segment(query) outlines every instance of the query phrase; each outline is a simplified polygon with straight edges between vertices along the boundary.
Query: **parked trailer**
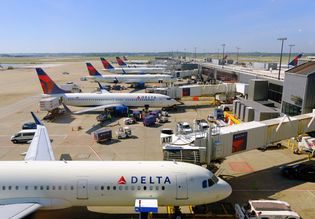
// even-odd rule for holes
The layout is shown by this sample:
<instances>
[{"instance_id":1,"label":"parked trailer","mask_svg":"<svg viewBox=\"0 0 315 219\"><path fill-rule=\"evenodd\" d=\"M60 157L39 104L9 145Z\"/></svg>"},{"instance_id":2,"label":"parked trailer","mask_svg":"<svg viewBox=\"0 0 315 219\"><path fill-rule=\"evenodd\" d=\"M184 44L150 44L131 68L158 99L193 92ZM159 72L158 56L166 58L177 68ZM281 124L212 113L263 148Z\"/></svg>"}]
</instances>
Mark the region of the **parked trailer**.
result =
<instances>
[{"instance_id":1,"label":"parked trailer","mask_svg":"<svg viewBox=\"0 0 315 219\"><path fill-rule=\"evenodd\" d=\"M95 141L99 143L102 143L108 141L112 139L112 130L107 128L102 128L104 129L100 129L93 132L93 136Z\"/></svg>"},{"instance_id":2,"label":"parked trailer","mask_svg":"<svg viewBox=\"0 0 315 219\"><path fill-rule=\"evenodd\" d=\"M59 97L49 97L47 98L41 99L40 102L40 111L48 111L48 112L52 111L56 109L61 105L61 101Z\"/></svg>"},{"instance_id":3,"label":"parked trailer","mask_svg":"<svg viewBox=\"0 0 315 219\"><path fill-rule=\"evenodd\" d=\"M150 116L146 116L143 120L144 127L145 126L153 126L156 122L156 117L153 115L148 115Z\"/></svg>"}]
</instances>

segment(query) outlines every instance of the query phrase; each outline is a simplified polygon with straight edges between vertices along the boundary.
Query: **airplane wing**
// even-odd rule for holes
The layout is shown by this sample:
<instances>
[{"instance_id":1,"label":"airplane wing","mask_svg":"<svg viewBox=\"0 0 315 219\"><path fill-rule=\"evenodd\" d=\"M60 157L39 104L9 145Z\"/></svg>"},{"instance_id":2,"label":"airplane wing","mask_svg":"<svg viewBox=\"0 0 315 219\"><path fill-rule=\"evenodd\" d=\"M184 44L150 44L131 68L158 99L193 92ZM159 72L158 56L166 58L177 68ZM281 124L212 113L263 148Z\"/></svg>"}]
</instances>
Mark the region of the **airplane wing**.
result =
<instances>
[{"instance_id":1,"label":"airplane wing","mask_svg":"<svg viewBox=\"0 0 315 219\"><path fill-rule=\"evenodd\" d=\"M41 207L41 205L37 203L18 203L16 204L10 204L0 205L0 212L1 218L15 219L19 219L24 217L28 215L36 210Z\"/></svg>"},{"instance_id":2,"label":"airplane wing","mask_svg":"<svg viewBox=\"0 0 315 219\"><path fill-rule=\"evenodd\" d=\"M32 115L37 125L37 130L30 145L26 154L25 159L26 161L35 160L55 160L54 154L53 153L49 136L46 128L42 123L36 116L33 112Z\"/></svg>"},{"instance_id":3,"label":"airplane wing","mask_svg":"<svg viewBox=\"0 0 315 219\"><path fill-rule=\"evenodd\" d=\"M75 112L74 114L79 114L91 111L102 109L110 108L118 106L124 106L121 104L106 104L108 105L103 105L99 106L86 109Z\"/></svg>"}]
</instances>

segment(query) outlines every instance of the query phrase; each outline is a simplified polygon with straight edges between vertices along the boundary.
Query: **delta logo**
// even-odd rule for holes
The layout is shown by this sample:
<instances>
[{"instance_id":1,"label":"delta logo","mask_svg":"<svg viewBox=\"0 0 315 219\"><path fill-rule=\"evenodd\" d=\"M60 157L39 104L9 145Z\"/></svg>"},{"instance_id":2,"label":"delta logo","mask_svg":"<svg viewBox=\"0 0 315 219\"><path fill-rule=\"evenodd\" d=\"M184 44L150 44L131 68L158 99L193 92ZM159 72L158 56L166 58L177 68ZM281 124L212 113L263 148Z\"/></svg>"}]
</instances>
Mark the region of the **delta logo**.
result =
<instances>
[{"instance_id":1,"label":"delta logo","mask_svg":"<svg viewBox=\"0 0 315 219\"><path fill-rule=\"evenodd\" d=\"M126 180L125 180L124 176L121 176L118 181L118 185L119 184L121 185L126 184Z\"/></svg>"},{"instance_id":2,"label":"delta logo","mask_svg":"<svg viewBox=\"0 0 315 219\"><path fill-rule=\"evenodd\" d=\"M166 176L167 177L159 176L131 176L130 179L130 183L133 184L139 183L142 184L171 184L171 182L170 177ZM118 184L123 185L127 182L124 176L121 176L118 180Z\"/></svg>"}]
</instances>

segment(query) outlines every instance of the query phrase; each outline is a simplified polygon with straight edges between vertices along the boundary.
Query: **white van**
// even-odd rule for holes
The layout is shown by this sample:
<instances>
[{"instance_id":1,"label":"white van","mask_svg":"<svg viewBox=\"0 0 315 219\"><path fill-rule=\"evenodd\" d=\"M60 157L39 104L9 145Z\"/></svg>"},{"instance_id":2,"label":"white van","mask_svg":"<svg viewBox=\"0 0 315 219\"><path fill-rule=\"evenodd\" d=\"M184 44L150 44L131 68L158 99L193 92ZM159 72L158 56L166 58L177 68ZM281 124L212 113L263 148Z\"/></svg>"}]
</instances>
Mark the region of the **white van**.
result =
<instances>
[{"instance_id":1,"label":"white van","mask_svg":"<svg viewBox=\"0 0 315 219\"><path fill-rule=\"evenodd\" d=\"M27 130L22 130L20 131L16 134L11 137L11 142L16 143L26 143L32 140L35 134L36 130L37 129L25 129Z\"/></svg>"},{"instance_id":2,"label":"white van","mask_svg":"<svg viewBox=\"0 0 315 219\"><path fill-rule=\"evenodd\" d=\"M299 219L301 218L297 213L293 211L288 203L283 201L275 200L249 200L248 203L241 207L239 204L235 204L235 213L236 218L243 219Z\"/></svg>"}]
</instances>

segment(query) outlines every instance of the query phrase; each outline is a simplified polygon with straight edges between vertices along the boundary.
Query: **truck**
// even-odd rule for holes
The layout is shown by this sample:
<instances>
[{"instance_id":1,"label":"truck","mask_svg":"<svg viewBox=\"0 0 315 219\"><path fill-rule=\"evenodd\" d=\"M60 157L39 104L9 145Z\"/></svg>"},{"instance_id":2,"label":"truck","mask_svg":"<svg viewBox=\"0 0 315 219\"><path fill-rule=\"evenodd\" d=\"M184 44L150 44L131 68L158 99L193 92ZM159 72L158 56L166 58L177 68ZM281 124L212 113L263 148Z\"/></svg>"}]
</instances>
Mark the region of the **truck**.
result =
<instances>
[{"instance_id":1,"label":"truck","mask_svg":"<svg viewBox=\"0 0 315 219\"><path fill-rule=\"evenodd\" d=\"M131 129L127 126L123 127L119 127L117 131L116 132L117 138L119 139L123 139L132 137L132 133Z\"/></svg>"},{"instance_id":2,"label":"truck","mask_svg":"<svg viewBox=\"0 0 315 219\"><path fill-rule=\"evenodd\" d=\"M47 111L49 112L54 110L58 108L61 104L61 99L58 97L46 97L48 98L44 98L40 100L40 111Z\"/></svg>"},{"instance_id":3,"label":"truck","mask_svg":"<svg viewBox=\"0 0 315 219\"><path fill-rule=\"evenodd\" d=\"M144 127L145 126L153 126L156 122L156 117L153 115L150 115L146 116L143 120Z\"/></svg>"},{"instance_id":4,"label":"truck","mask_svg":"<svg viewBox=\"0 0 315 219\"><path fill-rule=\"evenodd\" d=\"M102 143L108 141L110 141L112 138L112 130L107 128L104 128L97 130L93 132L93 136L95 141L98 143Z\"/></svg>"},{"instance_id":5,"label":"truck","mask_svg":"<svg viewBox=\"0 0 315 219\"><path fill-rule=\"evenodd\" d=\"M298 219L302 218L297 213L293 211L288 203L283 201L277 200L249 200L245 205L241 206L239 204L235 204L235 214L236 218L243 219L262 219L266 218L271 219Z\"/></svg>"}]
</instances>

